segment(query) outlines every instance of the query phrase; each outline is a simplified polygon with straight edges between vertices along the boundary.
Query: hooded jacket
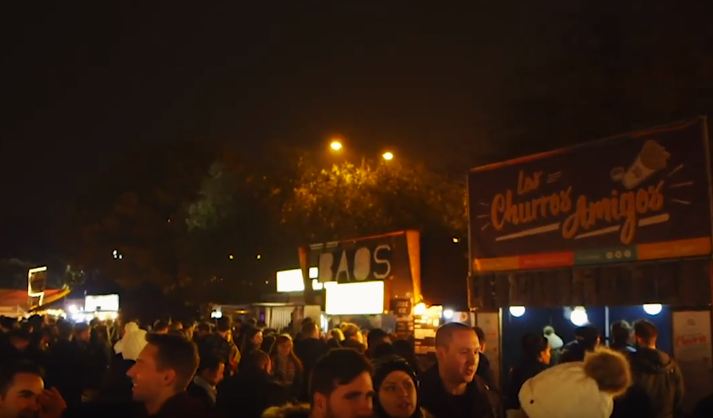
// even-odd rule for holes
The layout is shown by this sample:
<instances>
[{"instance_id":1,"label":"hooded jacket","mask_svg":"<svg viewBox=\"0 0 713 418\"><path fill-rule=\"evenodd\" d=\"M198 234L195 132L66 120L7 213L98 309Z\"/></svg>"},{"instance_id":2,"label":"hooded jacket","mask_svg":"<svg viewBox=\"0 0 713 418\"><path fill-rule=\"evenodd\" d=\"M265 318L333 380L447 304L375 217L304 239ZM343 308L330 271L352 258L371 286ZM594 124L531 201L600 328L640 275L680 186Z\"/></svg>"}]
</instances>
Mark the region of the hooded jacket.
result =
<instances>
[{"instance_id":1,"label":"hooded jacket","mask_svg":"<svg viewBox=\"0 0 713 418\"><path fill-rule=\"evenodd\" d=\"M682 415L682 401L684 393L683 377L680 369L676 362L667 354L659 350L641 347L634 353L630 354L630 359L634 384L648 395L653 410L657 418L674 418Z\"/></svg>"}]
</instances>

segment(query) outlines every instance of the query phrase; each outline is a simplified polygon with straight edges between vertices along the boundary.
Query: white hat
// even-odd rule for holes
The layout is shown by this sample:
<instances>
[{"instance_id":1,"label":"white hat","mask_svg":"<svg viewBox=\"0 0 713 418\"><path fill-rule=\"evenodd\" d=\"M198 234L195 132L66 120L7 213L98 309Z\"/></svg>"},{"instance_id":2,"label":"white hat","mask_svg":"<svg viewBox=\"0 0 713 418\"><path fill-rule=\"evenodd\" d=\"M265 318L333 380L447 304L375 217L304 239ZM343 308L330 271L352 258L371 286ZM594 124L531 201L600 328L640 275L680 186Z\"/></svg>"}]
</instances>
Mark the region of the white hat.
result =
<instances>
[{"instance_id":1,"label":"white hat","mask_svg":"<svg viewBox=\"0 0 713 418\"><path fill-rule=\"evenodd\" d=\"M522 408L529 418L607 418L611 415L613 408L613 398L611 394L601 392L596 381L585 373L583 362L573 362L559 365L544 371L525 382L519 393L519 398Z\"/></svg>"},{"instance_id":2,"label":"white hat","mask_svg":"<svg viewBox=\"0 0 713 418\"><path fill-rule=\"evenodd\" d=\"M556 350L563 347L564 343L562 339L556 334L554 328L549 325L543 328L543 334L548 341L551 348Z\"/></svg>"},{"instance_id":3,"label":"white hat","mask_svg":"<svg viewBox=\"0 0 713 418\"><path fill-rule=\"evenodd\" d=\"M563 347L564 343L562 339L556 334L552 333L548 335L546 333L545 337L548 341L549 344L552 349L558 349L562 347Z\"/></svg>"},{"instance_id":4,"label":"white hat","mask_svg":"<svg viewBox=\"0 0 713 418\"><path fill-rule=\"evenodd\" d=\"M115 344L114 349L117 354L121 354L125 360L136 360L139 354L147 343L146 338L146 331L139 328L135 322L130 322L125 325L124 330L125 331L123 337Z\"/></svg>"}]
</instances>

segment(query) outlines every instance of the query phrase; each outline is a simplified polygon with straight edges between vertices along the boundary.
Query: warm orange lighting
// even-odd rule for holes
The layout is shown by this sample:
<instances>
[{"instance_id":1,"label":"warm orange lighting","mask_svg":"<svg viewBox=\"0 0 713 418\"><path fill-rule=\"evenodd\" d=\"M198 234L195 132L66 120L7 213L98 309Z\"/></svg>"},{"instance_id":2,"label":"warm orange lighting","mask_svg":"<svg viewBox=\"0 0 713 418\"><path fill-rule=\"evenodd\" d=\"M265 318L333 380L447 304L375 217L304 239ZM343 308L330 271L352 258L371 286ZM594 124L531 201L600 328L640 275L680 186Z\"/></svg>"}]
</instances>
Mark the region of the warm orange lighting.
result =
<instances>
[{"instance_id":1,"label":"warm orange lighting","mask_svg":"<svg viewBox=\"0 0 713 418\"><path fill-rule=\"evenodd\" d=\"M335 139L331 141L330 145L330 149L335 152L338 152L342 150L343 149L343 145L341 141L337 139Z\"/></svg>"},{"instance_id":2,"label":"warm orange lighting","mask_svg":"<svg viewBox=\"0 0 713 418\"><path fill-rule=\"evenodd\" d=\"M386 161L390 161L393 160L394 156L393 152L387 151L382 154L382 158Z\"/></svg>"}]
</instances>

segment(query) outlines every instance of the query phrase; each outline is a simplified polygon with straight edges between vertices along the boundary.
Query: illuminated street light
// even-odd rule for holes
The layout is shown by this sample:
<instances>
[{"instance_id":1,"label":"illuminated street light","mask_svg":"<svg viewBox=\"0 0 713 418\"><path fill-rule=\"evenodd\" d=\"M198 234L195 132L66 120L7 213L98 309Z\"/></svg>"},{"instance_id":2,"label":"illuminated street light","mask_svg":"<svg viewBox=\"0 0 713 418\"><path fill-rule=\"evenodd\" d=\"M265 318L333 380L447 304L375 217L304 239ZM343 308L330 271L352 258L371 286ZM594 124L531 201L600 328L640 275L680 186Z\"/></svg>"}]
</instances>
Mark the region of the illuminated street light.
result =
<instances>
[{"instance_id":1,"label":"illuminated street light","mask_svg":"<svg viewBox=\"0 0 713 418\"><path fill-rule=\"evenodd\" d=\"M330 144L330 149L334 152L339 152L343 149L343 145L341 141L337 139L333 139Z\"/></svg>"},{"instance_id":2,"label":"illuminated street light","mask_svg":"<svg viewBox=\"0 0 713 418\"><path fill-rule=\"evenodd\" d=\"M589 321L587 312L585 308L581 306L576 306L572 311L570 316L570 320L574 325L579 327L587 325Z\"/></svg>"},{"instance_id":3,"label":"illuminated street light","mask_svg":"<svg viewBox=\"0 0 713 418\"><path fill-rule=\"evenodd\" d=\"M517 318L521 317L525 314L526 310L527 309L523 306L509 306L509 311L512 316Z\"/></svg>"},{"instance_id":4,"label":"illuminated street light","mask_svg":"<svg viewBox=\"0 0 713 418\"><path fill-rule=\"evenodd\" d=\"M662 305L660 304L644 304L643 306L643 310L649 315L650 315L654 316L659 314L662 310Z\"/></svg>"},{"instance_id":5,"label":"illuminated street light","mask_svg":"<svg viewBox=\"0 0 713 418\"><path fill-rule=\"evenodd\" d=\"M382 158L386 161L390 161L394 159L394 155L392 152L388 151L387 151L382 154Z\"/></svg>"}]
</instances>

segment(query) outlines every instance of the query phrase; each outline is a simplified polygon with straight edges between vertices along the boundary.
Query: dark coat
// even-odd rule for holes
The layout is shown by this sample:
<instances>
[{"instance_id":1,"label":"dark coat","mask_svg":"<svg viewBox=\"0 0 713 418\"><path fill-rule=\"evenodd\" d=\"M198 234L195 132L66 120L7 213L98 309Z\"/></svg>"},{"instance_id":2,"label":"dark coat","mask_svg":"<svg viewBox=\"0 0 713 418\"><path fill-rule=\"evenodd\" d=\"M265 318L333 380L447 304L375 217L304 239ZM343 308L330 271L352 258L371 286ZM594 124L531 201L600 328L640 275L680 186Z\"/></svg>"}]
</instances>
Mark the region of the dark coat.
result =
<instances>
[{"instance_id":1,"label":"dark coat","mask_svg":"<svg viewBox=\"0 0 713 418\"><path fill-rule=\"evenodd\" d=\"M637 351L630 355L630 359L634 385L647 394L657 418L672 418L682 416L682 403L684 392L683 376L677 363L667 354L659 350L639 347Z\"/></svg>"},{"instance_id":2,"label":"dark coat","mask_svg":"<svg viewBox=\"0 0 713 418\"><path fill-rule=\"evenodd\" d=\"M479 358L479 362L478 367L476 371L476 375L482 379L487 385L491 387L495 387L495 381L494 374L491 367L489 360L484 353L480 353Z\"/></svg>"},{"instance_id":3,"label":"dark coat","mask_svg":"<svg viewBox=\"0 0 713 418\"><path fill-rule=\"evenodd\" d=\"M216 406L227 418L259 418L264 410L272 406L280 406L286 404L289 399L289 389L280 385L264 371L247 369L230 378L225 380L219 385Z\"/></svg>"},{"instance_id":4,"label":"dark coat","mask_svg":"<svg viewBox=\"0 0 713 418\"><path fill-rule=\"evenodd\" d=\"M181 392L166 401L157 414L153 415L148 415L143 405L139 403L133 402L117 403L113 402L103 402L83 403L80 407L68 409L62 417L67 418L177 418L222 418L214 408L210 408L206 406L199 400L192 397L185 392Z\"/></svg>"},{"instance_id":5,"label":"dark coat","mask_svg":"<svg viewBox=\"0 0 713 418\"><path fill-rule=\"evenodd\" d=\"M232 342L228 341L219 334L210 334L203 339L197 344L199 351L201 357L215 356L220 360L224 362L225 366L224 377L226 378L232 376L231 356L237 349L236 345ZM244 356L247 353L243 353Z\"/></svg>"},{"instance_id":6,"label":"dark coat","mask_svg":"<svg viewBox=\"0 0 713 418\"><path fill-rule=\"evenodd\" d=\"M446 392L438 372L438 366L434 365L431 369L425 372L422 378L421 392L422 406L437 418L498 418L502 416L501 405L497 392L482 381L479 377L475 376L473 381L467 385L466 391L462 398L465 402L461 405L460 400ZM468 410L463 410L462 405L466 406Z\"/></svg>"},{"instance_id":7,"label":"dark coat","mask_svg":"<svg viewBox=\"0 0 713 418\"><path fill-rule=\"evenodd\" d=\"M319 359L321 357L329 351L329 348L325 342L319 339L307 338L295 342L294 352L303 363L303 371L301 388L301 392L299 395L300 400L306 401L310 401L307 391L308 391L308 382L311 371Z\"/></svg>"},{"instance_id":8,"label":"dark coat","mask_svg":"<svg viewBox=\"0 0 713 418\"><path fill-rule=\"evenodd\" d=\"M215 401L204 387L198 385L193 382L192 381L187 390L188 394L193 397L201 401L205 406L210 408L215 407Z\"/></svg>"},{"instance_id":9,"label":"dark coat","mask_svg":"<svg viewBox=\"0 0 713 418\"><path fill-rule=\"evenodd\" d=\"M696 406L693 414L690 418L708 418L713 416L713 393L698 402Z\"/></svg>"},{"instance_id":10,"label":"dark coat","mask_svg":"<svg viewBox=\"0 0 713 418\"><path fill-rule=\"evenodd\" d=\"M198 417L215 418L218 416L216 411L208 407L199 400L191 396L186 392L182 392L167 400L157 414L149 416L152 418L194 418Z\"/></svg>"},{"instance_id":11,"label":"dark coat","mask_svg":"<svg viewBox=\"0 0 713 418\"><path fill-rule=\"evenodd\" d=\"M559 364L570 362L574 362L583 361L586 353L586 349L583 343L577 340L576 340L569 343L564 346L558 360Z\"/></svg>"},{"instance_id":12,"label":"dark coat","mask_svg":"<svg viewBox=\"0 0 713 418\"><path fill-rule=\"evenodd\" d=\"M505 409L520 409L519 393L525 381L535 376L548 368L548 366L538 361L532 360L524 361L520 364L512 368L509 373L507 386L505 392Z\"/></svg>"},{"instance_id":13,"label":"dark coat","mask_svg":"<svg viewBox=\"0 0 713 418\"><path fill-rule=\"evenodd\" d=\"M88 368L87 363L88 356L84 346L67 340L60 340L52 347L48 357L46 387L55 387L58 389L69 406L78 406L81 402L81 396L87 380L87 372Z\"/></svg>"}]
</instances>

